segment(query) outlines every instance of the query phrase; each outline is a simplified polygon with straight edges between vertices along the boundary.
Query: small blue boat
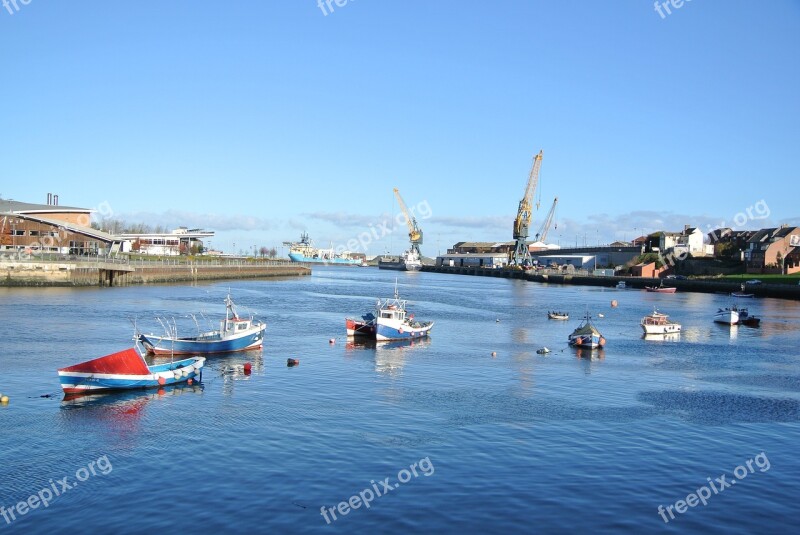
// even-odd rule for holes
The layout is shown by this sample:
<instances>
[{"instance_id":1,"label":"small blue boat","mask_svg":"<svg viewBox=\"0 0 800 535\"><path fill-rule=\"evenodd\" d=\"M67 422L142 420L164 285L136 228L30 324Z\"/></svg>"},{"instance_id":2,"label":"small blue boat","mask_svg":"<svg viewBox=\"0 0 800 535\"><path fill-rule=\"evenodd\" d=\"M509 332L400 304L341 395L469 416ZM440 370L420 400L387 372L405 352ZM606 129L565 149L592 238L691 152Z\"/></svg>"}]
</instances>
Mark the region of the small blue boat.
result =
<instances>
[{"instance_id":1,"label":"small blue boat","mask_svg":"<svg viewBox=\"0 0 800 535\"><path fill-rule=\"evenodd\" d=\"M262 347L266 324L259 320L254 319L252 315L248 317L243 317L239 315L229 294L225 299L226 313L225 318L220 321L220 329L211 331L199 332L197 336L185 337L179 337L175 326L164 327L169 333L162 336L152 334L138 333L139 339L149 353L178 355L222 353L248 350Z\"/></svg>"}]
</instances>

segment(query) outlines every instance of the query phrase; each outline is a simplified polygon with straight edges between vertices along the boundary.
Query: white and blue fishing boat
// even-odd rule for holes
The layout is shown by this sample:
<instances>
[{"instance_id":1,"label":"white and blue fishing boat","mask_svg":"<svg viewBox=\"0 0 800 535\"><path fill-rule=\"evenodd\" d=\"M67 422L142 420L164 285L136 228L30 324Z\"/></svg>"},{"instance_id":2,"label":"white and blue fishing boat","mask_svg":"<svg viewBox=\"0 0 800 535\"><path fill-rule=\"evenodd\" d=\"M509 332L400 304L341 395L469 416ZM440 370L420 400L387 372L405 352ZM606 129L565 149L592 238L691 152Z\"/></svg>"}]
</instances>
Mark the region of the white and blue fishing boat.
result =
<instances>
[{"instance_id":1,"label":"white and blue fishing boat","mask_svg":"<svg viewBox=\"0 0 800 535\"><path fill-rule=\"evenodd\" d=\"M394 298L386 300L379 304L376 317L374 321L375 327L375 337L377 341L388 340L399 340L416 339L428 336L433 325L433 321L420 322L415 320L413 314L409 314L406 309L406 300L399 299L396 285Z\"/></svg>"},{"instance_id":2,"label":"white and blue fishing boat","mask_svg":"<svg viewBox=\"0 0 800 535\"><path fill-rule=\"evenodd\" d=\"M245 317L239 315L229 294L225 299L226 309L226 315L220 322L220 329L201 332L198 325L198 332L197 336L183 337L178 336L176 325L161 321L167 334L163 335L147 334L138 334L139 339L149 353L178 355L191 354L206 354L232 352L262 348L266 324L250 315Z\"/></svg>"},{"instance_id":3,"label":"white and blue fishing boat","mask_svg":"<svg viewBox=\"0 0 800 535\"><path fill-rule=\"evenodd\" d=\"M71 366L59 369L58 373L61 386L65 394L74 394L159 387L202 380L202 370L205 361L205 357L193 357L156 365L148 365L138 345L130 348Z\"/></svg>"},{"instance_id":4,"label":"white and blue fishing boat","mask_svg":"<svg viewBox=\"0 0 800 535\"><path fill-rule=\"evenodd\" d=\"M602 334L597 330L591 322L591 317L587 312L582 322L568 337L568 344L575 347L592 348L603 347L607 341Z\"/></svg>"}]
</instances>

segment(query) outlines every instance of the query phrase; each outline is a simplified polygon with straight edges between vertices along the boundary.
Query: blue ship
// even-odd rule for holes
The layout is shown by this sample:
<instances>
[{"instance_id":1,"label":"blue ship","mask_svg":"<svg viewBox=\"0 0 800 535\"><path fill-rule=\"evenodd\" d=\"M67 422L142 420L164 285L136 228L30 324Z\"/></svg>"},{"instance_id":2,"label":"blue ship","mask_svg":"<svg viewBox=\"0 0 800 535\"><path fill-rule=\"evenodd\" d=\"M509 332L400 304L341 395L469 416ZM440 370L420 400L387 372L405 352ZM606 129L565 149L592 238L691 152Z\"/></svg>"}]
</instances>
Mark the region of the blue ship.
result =
<instances>
[{"instance_id":1,"label":"blue ship","mask_svg":"<svg viewBox=\"0 0 800 535\"><path fill-rule=\"evenodd\" d=\"M335 254L333 249L319 249L313 246L307 233L302 233L301 238L299 242L284 242L284 245L290 246L289 257L292 262L321 263L328 264L362 265L362 260L359 258L352 258L347 252L340 254Z\"/></svg>"}]
</instances>

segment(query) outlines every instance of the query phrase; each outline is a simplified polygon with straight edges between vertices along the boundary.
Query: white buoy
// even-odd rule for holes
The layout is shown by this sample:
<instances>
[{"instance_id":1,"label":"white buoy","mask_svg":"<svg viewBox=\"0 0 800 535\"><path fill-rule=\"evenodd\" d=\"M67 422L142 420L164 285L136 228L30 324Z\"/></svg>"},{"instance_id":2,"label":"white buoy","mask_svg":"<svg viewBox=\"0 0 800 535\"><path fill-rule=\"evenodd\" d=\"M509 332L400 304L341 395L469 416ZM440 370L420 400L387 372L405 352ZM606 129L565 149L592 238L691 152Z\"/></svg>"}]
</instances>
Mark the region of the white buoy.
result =
<instances>
[{"instance_id":1,"label":"white buoy","mask_svg":"<svg viewBox=\"0 0 800 535\"><path fill-rule=\"evenodd\" d=\"M491 355L492 357L496 357L496 352L492 352Z\"/></svg>"}]
</instances>

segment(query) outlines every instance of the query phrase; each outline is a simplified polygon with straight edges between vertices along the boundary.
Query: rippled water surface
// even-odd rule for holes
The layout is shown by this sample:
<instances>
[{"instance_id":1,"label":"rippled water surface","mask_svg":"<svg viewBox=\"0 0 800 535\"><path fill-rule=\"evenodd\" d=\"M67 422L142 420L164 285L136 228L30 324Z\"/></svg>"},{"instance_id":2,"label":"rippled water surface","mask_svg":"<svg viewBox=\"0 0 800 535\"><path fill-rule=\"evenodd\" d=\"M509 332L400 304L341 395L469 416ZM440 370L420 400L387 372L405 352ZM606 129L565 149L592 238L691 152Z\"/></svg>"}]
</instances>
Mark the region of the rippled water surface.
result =
<instances>
[{"instance_id":1,"label":"rippled water surface","mask_svg":"<svg viewBox=\"0 0 800 535\"><path fill-rule=\"evenodd\" d=\"M746 304L763 321L760 328L718 326L712 315L731 298L707 294L650 294L642 291L547 285L502 279L333 267L315 269L312 277L280 280L236 281L195 286L150 286L103 289L0 289L0 389L11 401L0 409L0 502L7 514L0 518L0 533L143 533L166 528L197 533L432 532L556 533L579 532L789 532L796 523L800 493L800 370L800 303L760 298ZM63 400L55 369L122 349L130 343L134 319L142 330L160 329L153 315L171 315L182 328L194 327L187 314L201 312L214 319L224 312L222 301L229 287L237 303L268 322L264 351L209 357L202 385ZM369 311L377 298L391 296L396 277L400 293L418 319L435 321L431 339L413 344L353 344L344 337L344 317ZM602 315L595 323L609 341L604 351L580 352L565 345L566 338L586 311ZM643 340L638 321L656 306L684 325L677 340ZM675 503L705 486L711 496L691 507ZM569 310L569 321L547 320L547 310ZM254 365L250 377L241 372L244 362ZM297 367L285 366L289 357L301 360ZM723 475L728 486L711 484Z\"/></svg>"}]
</instances>

